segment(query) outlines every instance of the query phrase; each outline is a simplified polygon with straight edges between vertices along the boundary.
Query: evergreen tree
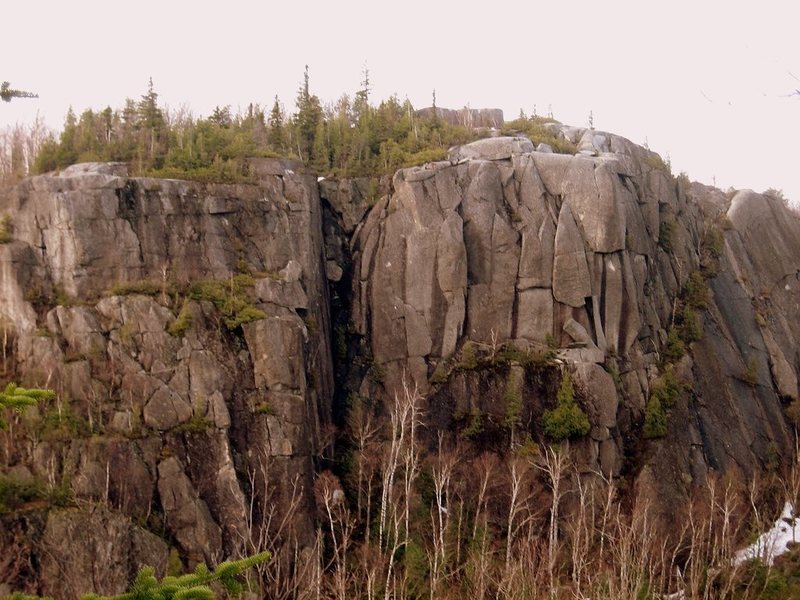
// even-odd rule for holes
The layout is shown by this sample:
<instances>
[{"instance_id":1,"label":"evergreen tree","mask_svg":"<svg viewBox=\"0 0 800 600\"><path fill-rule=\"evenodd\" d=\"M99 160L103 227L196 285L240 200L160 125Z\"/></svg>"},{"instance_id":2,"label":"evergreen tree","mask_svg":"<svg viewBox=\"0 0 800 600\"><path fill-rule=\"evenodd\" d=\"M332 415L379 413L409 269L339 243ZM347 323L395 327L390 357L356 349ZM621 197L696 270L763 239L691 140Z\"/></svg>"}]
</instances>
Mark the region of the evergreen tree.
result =
<instances>
[{"instance_id":1,"label":"evergreen tree","mask_svg":"<svg viewBox=\"0 0 800 600\"><path fill-rule=\"evenodd\" d=\"M301 160L312 163L314 145L318 124L323 116L321 105L317 96L310 93L308 65L306 65L304 73L304 80L298 92L296 103L298 111L294 119L294 126L296 133L296 148Z\"/></svg>"},{"instance_id":2,"label":"evergreen tree","mask_svg":"<svg viewBox=\"0 0 800 600\"><path fill-rule=\"evenodd\" d=\"M0 85L0 98L5 102L9 102L14 98L38 98L38 94L22 90L12 89L9 81L3 81Z\"/></svg>"},{"instance_id":3,"label":"evergreen tree","mask_svg":"<svg viewBox=\"0 0 800 600\"><path fill-rule=\"evenodd\" d=\"M148 90L141 98L137 106L137 113L138 117L137 124L145 136L140 141L139 153L141 162L142 155L146 153L148 166L155 166L157 155L162 135L166 126L163 113L157 103L158 95L154 89L152 78L150 78L148 84ZM145 148L141 147L143 142Z\"/></svg>"},{"instance_id":4,"label":"evergreen tree","mask_svg":"<svg viewBox=\"0 0 800 600\"><path fill-rule=\"evenodd\" d=\"M286 133L284 125L285 117L278 97L276 94L268 121L268 127L267 142L274 151L280 153L286 152Z\"/></svg>"},{"instance_id":5,"label":"evergreen tree","mask_svg":"<svg viewBox=\"0 0 800 600\"><path fill-rule=\"evenodd\" d=\"M129 590L122 594L111 596L102 596L90 594L83 596L83 600L204 600L217 598L210 585L218 582L229 595L237 596L246 590L238 578L244 571L269 560L272 555L267 551L240 560L223 562L212 572L202 563L196 568L194 573L177 576L167 576L158 582L152 567L145 567L140 570ZM11 595L9 600L42 600L37 597L20 594Z\"/></svg>"},{"instance_id":6,"label":"evergreen tree","mask_svg":"<svg viewBox=\"0 0 800 600\"><path fill-rule=\"evenodd\" d=\"M0 391L0 409L11 409L19 411L29 406L34 406L39 400L53 398L55 395L53 390L33 388L28 389L20 387L13 383L8 383L3 391ZM0 411L0 429L4 429L8 426Z\"/></svg>"}]
</instances>

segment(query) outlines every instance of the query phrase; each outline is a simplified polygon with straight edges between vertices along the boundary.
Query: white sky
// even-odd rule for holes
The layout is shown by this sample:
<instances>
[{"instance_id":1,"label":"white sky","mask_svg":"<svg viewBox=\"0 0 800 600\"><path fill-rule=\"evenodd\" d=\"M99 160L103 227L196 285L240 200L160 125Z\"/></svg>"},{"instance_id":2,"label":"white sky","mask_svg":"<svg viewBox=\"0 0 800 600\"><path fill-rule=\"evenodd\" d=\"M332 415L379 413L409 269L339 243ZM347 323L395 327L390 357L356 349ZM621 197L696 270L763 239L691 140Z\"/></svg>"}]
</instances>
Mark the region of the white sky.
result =
<instances>
[{"instance_id":1,"label":"white sky","mask_svg":"<svg viewBox=\"0 0 800 600\"><path fill-rule=\"evenodd\" d=\"M230 0L223 2L183 1L3 0L0 10L2 51L0 55L0 79L40 94L40 99L0 103L0 127L33 120L38 110L52 128L60 128L69 105L78 113L86 108L121 107L126 97L139 98L151 77L163 103L173 108L186 103L196 115L208 115L216 104L244 108L250 101L270 106L276 93L291 113L305 63L310 66L311 88L324 102L357 90L365 62L370 70L374 101L397 93L419 107L429 105L434 87L439 107L500 107L511 120L523 108L529 115L535 104L540 115L551 105L555 117L568 124L586 125L591 110L596 128L620 134L671 158L674 174L685 170L691 178L724 188L781 189L795 202L800 201L800 96L785 97L800 86L799 48L800 6L790 0L731 1L568 0L491 2L436 0L285 2Z\"/></svg>"}]
</instances>

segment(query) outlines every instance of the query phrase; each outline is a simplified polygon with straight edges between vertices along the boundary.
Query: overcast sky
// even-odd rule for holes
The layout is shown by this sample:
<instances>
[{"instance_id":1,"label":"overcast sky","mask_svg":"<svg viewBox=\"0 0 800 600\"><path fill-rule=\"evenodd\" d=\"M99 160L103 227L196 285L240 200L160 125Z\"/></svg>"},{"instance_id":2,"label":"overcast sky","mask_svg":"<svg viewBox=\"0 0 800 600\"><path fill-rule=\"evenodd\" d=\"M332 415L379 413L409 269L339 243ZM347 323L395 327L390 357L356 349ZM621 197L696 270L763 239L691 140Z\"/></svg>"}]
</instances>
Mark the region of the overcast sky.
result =
<instances>
[{"instance_id":1,"label":"overcast sky","mask_svg":"<svg viewBox=\"0 0 800 600\"><path fill-rule=\"evenodd\" d=\"M357 90L365 63L371 75L374 101L396 93L419 107L429 105L434 87L439 107L502 107L508 120L520 111L546 113L550 105L555 117L566 123L585 126L592 111L595 128L615 132L671 158L674 174L684 170L693 179L725 188L781 189L796 202L800 200L800 95L789 96L800 86L799 8L788 0L751 2L612 0L597 1L455 2L440 0L281 2L233 0L209 3L179 0L93 1L2 0L0 79L40 94L40 99L0 103L0 127L31 121L38 111L51 127L60 128L67 109L120 107L126 97L139 98L151 76L161 101L172 109L186 103L196 115L208 115L216 104L242 108L252 101L270 106L276 93L291 113L305 64L309 64L312 90L325 102Z\"/></svg>"}]
</instances>

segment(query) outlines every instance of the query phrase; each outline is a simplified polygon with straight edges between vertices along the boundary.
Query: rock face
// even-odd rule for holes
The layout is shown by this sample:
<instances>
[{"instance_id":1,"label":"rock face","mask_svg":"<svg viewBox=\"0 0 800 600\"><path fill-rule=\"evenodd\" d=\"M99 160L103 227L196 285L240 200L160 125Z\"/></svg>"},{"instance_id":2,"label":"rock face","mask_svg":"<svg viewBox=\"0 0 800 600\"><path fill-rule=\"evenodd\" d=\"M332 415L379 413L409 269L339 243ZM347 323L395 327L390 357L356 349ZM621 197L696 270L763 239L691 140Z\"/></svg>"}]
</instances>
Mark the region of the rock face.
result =
<instances>
[{"instance_id":1,"label":"rock face","mask_svg":"<svg viewBox=\"0 0 800 600\"><path fill-rule=\"evenodd\" d=\"M693 388L670 414L671 424L664 444L670 451L649 454L639 487L649 494L673 498L691 483L702 483L709 469L757 472L770 451L783 455L791 445L780 401L797 398L798 346L798 277L800 273L800 222L777 199L742 191L729 201L714 191L673 179L655 154L612 134L552 125L580 146L575 157L537 151L522 138L490 138L451 150L449 160L399 171L393 179L393 192L372 209L354 239L353 323L368 340L390 398L408 380L425 394L442 394L439 382L431 388L434 371L458 360L458 351L467 341L487 349L510 342L521 348L541 348L552 338L573 373L594 427L590 442L575 445L585 469L620 473L630 436L641 424L650 389L664 365L668 332L681 326L675 307L685 305L690 273L702 273L711 296L698 313L705 335L676 367L686 386ZM754 363L756 380L747 384L742 375Z\"/></svg>"},{"instance_id":2,"label":"rock face","mask_svg":"<svg viewBox=\"0 0 800 600\"><path fill-rule=\"evenodd\" d=\"M93 581L104 594L124 590L141 554L129 553L131 544L150 544L147 529L162 531L189 564L214 561L268 540L277 514L297 502L295 533L302 544L311 541L312 458L320 451L320 432L330 422L332 386L328 307L320 205L315 177L292 162L266 161L257 164L257 185L203 185L180 181L128 178L120 165L78 165L58 174L29 178L3 200L2 210L13 217L14 241L0 246L0 313L14 358L6 371L29 386L49 386L58 392L58 403L44 404L24 416L16 428L32 442L12 444L3 464L23 468L38 482L66 482L79 504L90 500L113 512L105 530L88 535L78 548L55 542L94 517L83 509L51 510L43 536L53 562L74 551L78 561L102 560L109 574ZM41 573L45 593L64 599L83 591L50 574L47 562ZM244 303L252 318L241 325L226 322L226 306ZM157 537L164 557L169 548Z\"/></svg>"},{"instance_id":3,"label":"rock face","mask_svg":"<svg viewBox=\"0 0 800 600\"><path fill-rule=\"evenodd\" d=\"M590 432L566 443L581 474L623 477L666 514L713 472L753 473L792 450L783 405L798 401L800 345L800 220L774 197L744 191L732 196L670 175L657 155L616 135L547 123L544 128L577 144L577 155L559 155L522 137L493 137L451 150L447 160L399 171L392 180L318 180L298 162L253 159L254 184L218 185L129 177L124 164L86 164L26 180L0 200L0 212L12 217L12 241L0 245L0 311L4 379L55 389L58 397L11 419L13 428L0 433L0 477L40 485L51 495L27 500L0 528L0 595L13 587L66 599L80 595L82 581L102 593L118 593L144 561L161 569L178 555L187 567L261 549L290 536L299 555L314 542L313 477L328 464L332 422L346 423L353 399L366 398L377 414L409 382L425 397L423 436L459 428L465 416L485 414L497 430L523 426L533 442L544 442L542 416L553 405L562 371L571 372L577 401L590 420ZM671 378L680 383L664 439L645 440L642 426L652 392ZM676 335L683 336L688 352L676 350ZM497 119L492 111L468 117Z\"/></svg>"}]
</instances>

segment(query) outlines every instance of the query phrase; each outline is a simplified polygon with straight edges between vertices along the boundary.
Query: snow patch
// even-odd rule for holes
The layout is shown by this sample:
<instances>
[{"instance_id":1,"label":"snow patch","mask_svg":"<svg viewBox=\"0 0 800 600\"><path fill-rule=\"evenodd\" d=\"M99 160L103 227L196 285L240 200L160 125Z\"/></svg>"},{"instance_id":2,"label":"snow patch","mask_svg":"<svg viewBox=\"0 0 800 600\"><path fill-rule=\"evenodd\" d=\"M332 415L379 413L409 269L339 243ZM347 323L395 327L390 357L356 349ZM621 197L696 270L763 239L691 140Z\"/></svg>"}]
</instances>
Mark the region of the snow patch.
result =
<instances>
[{"instance_id":1,"label":"snow patch","mask_svg":"<svg viewBox=\"0 0 800 600\"><path fill-rule=\"evenodd\" d=\"M791 545L797 541L797 537L800 536L800 519L793 517L794 512L793 505L787 501L780 517L770 530L760 535L758 539L751 545L737 552L734 557L734 564L738 565L753 559L762 559L764 563L771 566L776 558L789 550Z\"/></svg>"}]
</instances>

